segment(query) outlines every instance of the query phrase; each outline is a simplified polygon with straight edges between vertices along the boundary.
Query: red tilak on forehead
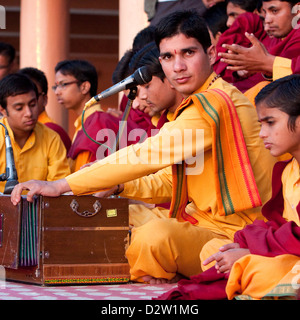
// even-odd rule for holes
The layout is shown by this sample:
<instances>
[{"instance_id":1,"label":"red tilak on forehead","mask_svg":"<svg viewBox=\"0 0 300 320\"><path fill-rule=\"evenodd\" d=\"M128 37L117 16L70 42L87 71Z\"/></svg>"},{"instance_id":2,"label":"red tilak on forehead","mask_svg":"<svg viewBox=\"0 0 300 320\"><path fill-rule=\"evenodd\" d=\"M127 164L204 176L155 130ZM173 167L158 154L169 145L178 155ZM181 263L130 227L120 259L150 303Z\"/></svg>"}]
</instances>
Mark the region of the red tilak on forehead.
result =
<instances>
[{"instance_id":1,"label":"red tilak on forehead","mask_svg":"<svg viewBox=\"0 0 300 320\"><path fill-rule=\"evenodd\" d=\"M176 50L177 49L174 50L175 54L177 53Z\"/></svg>"}]
</instances>

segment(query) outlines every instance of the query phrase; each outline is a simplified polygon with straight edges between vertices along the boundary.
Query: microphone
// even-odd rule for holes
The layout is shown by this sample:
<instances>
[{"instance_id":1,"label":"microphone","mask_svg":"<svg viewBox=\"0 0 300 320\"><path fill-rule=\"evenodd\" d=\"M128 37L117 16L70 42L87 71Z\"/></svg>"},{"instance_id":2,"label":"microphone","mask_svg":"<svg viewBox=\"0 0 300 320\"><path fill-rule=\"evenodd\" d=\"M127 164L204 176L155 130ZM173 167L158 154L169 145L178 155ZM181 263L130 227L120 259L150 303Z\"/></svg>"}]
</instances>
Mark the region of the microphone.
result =
<instances>
[{"instance_id":1,"label":"microphone","mask_svg":"<svg viewBox=\"0 0 300 320\"><path fill-rule=\"evenodd\" d=\"M5 173L0 175L0 181L7 181L4 190L3 194L11 194L12 190L13 190L14 186L18 184L18 178L14 160L13 151L11 143L11 140L6 127L4 124L0 123L4 128L5 130L5 136L6 156L6 171Z\"/></svg>"},{"instance_id":2,"label":"microphone","mask_svg":"<svg viewBox=\"0 0 300 320\"><path fill-rule=\"evenodd\" d=\"M138 85L142 85L147 83L151 81L152 79L152 75L146 66L143 66L136 70L134 73L123 80L95 96L86 103L85 108L90 106L101 100L119 92L124 90L133 88L137 86Z\"/></svg>"}]
</instances>

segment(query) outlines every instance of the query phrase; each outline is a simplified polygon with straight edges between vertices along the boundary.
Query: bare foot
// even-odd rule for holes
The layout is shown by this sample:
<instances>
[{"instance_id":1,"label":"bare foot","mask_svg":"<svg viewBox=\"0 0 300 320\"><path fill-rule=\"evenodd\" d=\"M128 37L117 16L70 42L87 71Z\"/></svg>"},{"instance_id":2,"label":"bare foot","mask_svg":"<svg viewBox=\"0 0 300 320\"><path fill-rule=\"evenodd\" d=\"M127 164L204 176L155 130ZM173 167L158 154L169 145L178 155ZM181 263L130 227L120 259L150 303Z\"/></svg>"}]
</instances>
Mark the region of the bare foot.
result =
<instances>
[{"instance_id":1,"label":"bare foot","mask_svg":"<svg viewBox=\"0 0 300 320\"><path fill-rule=\"evenodd\" d=\"M182 277L178 273L175 277L170 280L163 278L155 278L151 276L146 276L142 277L143 281L148 283L151 284L163 284L167 283L169 284L178 282Z\"/></svg>"}]
</instances>

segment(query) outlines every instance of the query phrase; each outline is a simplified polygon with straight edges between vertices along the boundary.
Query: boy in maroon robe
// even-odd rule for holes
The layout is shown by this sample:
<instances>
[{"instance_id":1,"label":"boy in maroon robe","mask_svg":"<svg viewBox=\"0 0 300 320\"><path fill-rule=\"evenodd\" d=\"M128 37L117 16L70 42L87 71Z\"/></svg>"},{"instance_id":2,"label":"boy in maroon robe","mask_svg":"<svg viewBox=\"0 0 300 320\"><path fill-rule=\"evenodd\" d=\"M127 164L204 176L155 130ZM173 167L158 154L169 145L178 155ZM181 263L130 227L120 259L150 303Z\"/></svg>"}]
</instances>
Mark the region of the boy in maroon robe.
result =
<instances>
[{"instance_id":1,"label":"boy in maroon robe","mask_svg":"<svg viewBox=\"0 0 300 320\"><path fill-rule=\"evenodd\" d=\"M246 13L239 17L233 26L236 30L233 34L237 37L241 36L245 44L237 39L228 37L220 42L220 46L223 48L219 53L221 68L224 72L224 62L227 66L227 70L234 71L233 76L231 80L240 90L245 91L247 90L263 79L261 75L272 80L274 63L276 57L280 57L287 58L292 60L291 71L295 73L299 72L299 63L298 59L300 46L299 47L300 33L297 14L299 10L299 2L295 0L288 1L276 0L263 0L263 5L262 9L264 16L264 33L258 24L244 21L249 18L251 13ZM237 77L237 72L247 72L245 79ZM275 12L280 12L280 14L275 14ZM246 39L244 38L245 33Z\"/></svg>"}]
</instances>

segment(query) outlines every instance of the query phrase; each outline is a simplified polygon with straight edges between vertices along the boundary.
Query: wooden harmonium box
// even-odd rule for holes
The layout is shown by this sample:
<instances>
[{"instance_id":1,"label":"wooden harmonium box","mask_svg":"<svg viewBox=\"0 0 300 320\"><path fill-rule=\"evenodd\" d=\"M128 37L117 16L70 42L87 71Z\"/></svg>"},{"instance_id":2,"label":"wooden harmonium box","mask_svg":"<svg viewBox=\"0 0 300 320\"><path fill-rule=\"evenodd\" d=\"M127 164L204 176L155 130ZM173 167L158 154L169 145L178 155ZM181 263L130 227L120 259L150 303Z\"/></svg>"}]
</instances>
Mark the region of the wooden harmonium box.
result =
<instances>
[{"instance_id":1,"label":"wooden harmonium box","mask_svg":"<svg viewBox=\"0 0 300 320\"><path fill-rule=\"evenodd\" d=\"M5 279L43 285L76 284L121 283L128 282L130 278L129 267L125 254L125 249L129 242L129 229L128 200L121 198L97 198L93 196L83 196L63 195L59 197L50 197L38 196L32 204L26 200L26 196L22 196L21 202L16 207L12 203L9 195L0 195L0 265L5 266Z\"/></svg>"}]
</instances>

